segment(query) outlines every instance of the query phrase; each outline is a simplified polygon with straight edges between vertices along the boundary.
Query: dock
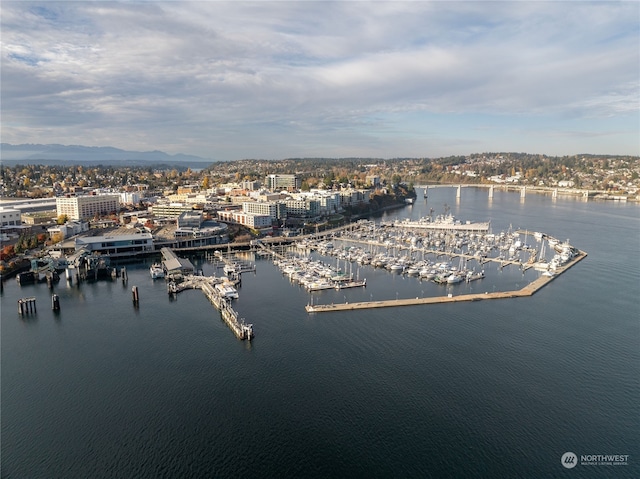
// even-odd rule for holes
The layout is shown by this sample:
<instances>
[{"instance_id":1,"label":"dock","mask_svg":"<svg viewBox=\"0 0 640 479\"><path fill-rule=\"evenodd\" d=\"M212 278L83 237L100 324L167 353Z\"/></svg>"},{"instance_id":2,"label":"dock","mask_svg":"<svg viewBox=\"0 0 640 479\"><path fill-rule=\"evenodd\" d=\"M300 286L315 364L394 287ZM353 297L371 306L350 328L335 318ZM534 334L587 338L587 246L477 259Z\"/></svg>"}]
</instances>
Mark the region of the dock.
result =
<instances>
[{"instance_id":1,"label":"dock","mask_svg":"<svg viewBox=\"0 0 640 479\"><path fill-rule=\"evenodd\" d=\"M574 258L556 270L552 276L542 275L519 290L499 292L490 292L460 295L456 296L452 295L422 298L414 298L376 301L330 304L310 304L306 305L305 310L309 313L314 313L379 308L407 306L461 302L476 301L495 299L517 298L531 296L573 266L586 257L587 253L583 251L579 251Z\"/></svg>"},{"instance_id":2,"label":"dock","mask_svg":"<svg viewBox=\"0 0 640 479\"><path fill-rule=\"evenodd\" d=\"M188 289L200 289L214 306L220 311L222 318L238 339L251 341L254 335L253 330L253 325L245 322L243 318L239 318L237 312L232 308L230 300L222 297L214 285L221 281L217 278L204 276L189 275L180 283L171 282L168 286L168 293L175 294Z\"/></svg>"}]
</instances>

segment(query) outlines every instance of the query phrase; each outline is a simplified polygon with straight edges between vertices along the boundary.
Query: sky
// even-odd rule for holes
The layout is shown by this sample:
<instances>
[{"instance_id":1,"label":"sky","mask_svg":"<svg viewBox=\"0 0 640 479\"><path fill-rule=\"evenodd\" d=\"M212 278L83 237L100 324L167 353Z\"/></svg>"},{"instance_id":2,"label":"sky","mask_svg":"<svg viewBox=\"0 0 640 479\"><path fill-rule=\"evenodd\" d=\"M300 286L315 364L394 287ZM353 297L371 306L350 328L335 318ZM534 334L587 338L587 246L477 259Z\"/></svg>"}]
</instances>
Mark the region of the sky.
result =
<instances>
[{"instance_id":1,"label":"sky","mask_svg":"<svg viewBox=\"0 0 640 479\"><path fill-rule=\"evenodd\" d=\"M486 152L523 152L553 155L594 154L640 155L640 2L446 1L235 1L15 2L3 0L0 8L1 36L1 140L9 144L46 143L117 147L128 150L191 154L215 160L303 158L308 157L437 157Z\"/></svg>"}]
</instances>

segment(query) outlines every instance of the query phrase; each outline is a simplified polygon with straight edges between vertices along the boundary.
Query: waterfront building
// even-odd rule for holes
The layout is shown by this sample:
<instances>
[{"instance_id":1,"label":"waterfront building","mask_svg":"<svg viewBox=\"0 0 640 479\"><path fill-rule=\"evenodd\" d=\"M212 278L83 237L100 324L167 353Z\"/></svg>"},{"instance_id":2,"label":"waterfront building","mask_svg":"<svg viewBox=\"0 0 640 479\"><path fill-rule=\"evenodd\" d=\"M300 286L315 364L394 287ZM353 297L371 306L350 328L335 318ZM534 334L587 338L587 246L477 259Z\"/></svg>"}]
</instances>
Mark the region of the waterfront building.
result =
<instances>
[{"instance_id":1,"label":"waterfront building","mask_svg":"<svg viewBox=\"0 0 640 479\"><path fill-rule=\"evenodd\" d=\"M269 228L272 226L273 220L269 215L263 215L250 213L246 213L241 211L220 211L218 214L221 220L239 224L255 229L260 229Z\"/></svg>"},{"instance_id":2,"label":"waterfront building","mask_svg":"<svg viewBox=\"0 0 640 479\"><path fill-rule=\"evenodd\" d=\"M65 215L70 219L77 220L93 218L95 216L100 216L119 211L120 196L117 194L93 194L81 196L66 196L56 198L56 210L57 216Z\"/></svg>"},{"instance_id":3,"label":"waterfront building","mask_svg":"<svg viewBox=\"0 0 640 479\"><path fill-rule=\"evenodd\" d=\"M203 212L201 211L192 210L181 213L177 219L177 228L199 228L203 221Z\"/></svg>"},{"instance_id":4,"label":"waterfront building","mask_svg":"<svg viewBox=\"0 0 640 479\"><path fill-rule=\"evenodd\" d=\"M290 191L295 190L299 190L301 186L301 178L294 174L271 174L266 176L265 181L266 187L270 190L274 191L279 190L286 190Z\"/></svg>"},{"instance_id":5,"label":"waterfront building","mask_svg":"<svg viewBox=\"0 0 640 479\"><path fill-rule=\"evenodd\" d=\"M368 200L369 196L368 191L364 190L358 190L350 188L345 190L341 190L339 193L341 206L350 206L364 203Z\"/></svg>"},{"instance_id":6,"label":"waterfront building","mask_svg":"<svg viewBox=\"0 0 640 479\"><path fill-rule=\"evenodd\" d=\"M285 200L286 210L287 217L291 216L304 217L311 217L319 215L321 202L319 199L305 198L301 199L291 199Z\"/></svg>"},{"instance_id":7,"label":"waterfront building","mask_svg":"<svg viewBox=\"0 0 640 479\"><path fill-rule=\"evenodd\" d=\"M285 202L279 201L257 202L250 202L246 201L242 203L242 212L263 215L268 215L274 220L278 220L285 219L287 214L287 209Z\"/></svg>"},{"instance_id":8,"label":"waterfront building","mask_svg":"<svg viewBox=\"0 0 640 479\"><path fill-rule=\"evenodd\" d=\"M202 211L187 211L180 214L176 222L177 226L174 233L174 247L199 247L218 244L228 243L229 239L228 234L228 227L226 224L204 219L204 215Z\"/></svg>"},{"instance_id":9,"label":"waterfront building","mask_svg":"<svg viewBox=\"0 0 640 479\"><path fill-rule=\"evenodd\" d=\"M77 237L75 240L75 250L79 251L83 249L91 253L96 253L113 257L124 257L133 256L137 254L152 252L154 248L153 236L149 233L143 232L137 232L128 234L115 234Z\"/></svg>"}]
</instances>

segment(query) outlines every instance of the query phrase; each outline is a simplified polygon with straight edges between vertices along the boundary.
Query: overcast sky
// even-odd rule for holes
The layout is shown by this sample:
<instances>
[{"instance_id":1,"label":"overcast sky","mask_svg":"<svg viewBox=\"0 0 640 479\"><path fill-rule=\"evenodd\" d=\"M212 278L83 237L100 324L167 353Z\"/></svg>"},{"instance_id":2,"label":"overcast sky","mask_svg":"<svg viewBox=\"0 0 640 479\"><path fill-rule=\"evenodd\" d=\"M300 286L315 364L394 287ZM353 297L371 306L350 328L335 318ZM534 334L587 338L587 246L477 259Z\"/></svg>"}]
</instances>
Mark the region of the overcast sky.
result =
<instances>
[{"instance_id":1,"label":"overcast sky","mask_svg":"<svg viewBox=\"0 0 640 479\"><path fill-rule=\"evenodd\" d=\"M315 157L434 157L478 152L513 151L559 155L585 153L640 154L640 2L563 2L515 1L488 2L272 1L246 2L201 1L75 2L17 2L1 1L1 133L3 142L73 144L192 154L212 159Z\"/></svg>"}]
</instances>

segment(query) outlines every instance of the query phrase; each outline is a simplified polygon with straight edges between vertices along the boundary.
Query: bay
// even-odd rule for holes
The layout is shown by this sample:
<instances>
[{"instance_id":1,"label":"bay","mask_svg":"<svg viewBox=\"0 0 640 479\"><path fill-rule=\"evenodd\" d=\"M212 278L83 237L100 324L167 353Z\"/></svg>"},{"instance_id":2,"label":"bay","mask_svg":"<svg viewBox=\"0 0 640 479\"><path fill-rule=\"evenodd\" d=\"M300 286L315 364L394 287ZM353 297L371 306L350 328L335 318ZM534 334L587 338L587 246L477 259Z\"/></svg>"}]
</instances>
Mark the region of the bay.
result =
<instances>
[{"instance_id":1,"label":"bay","mask_svg":"<svg viewBox=\"0 0 640 479\"><path fill-rule=\"evenodd\" d=\"M127 263L128 283L105 281L68 286L63 279L54 289L60 297L61 312L50 311L50 292L44 284L20 287L13 279L5 284L1 300L2 478L201 477L555 477L572 473L560 465L562 453L630 455L627 466L576 466L576 477L636 477L640 471L640 356L639 351L640 219L638 205L530 195L522 200L518 194L496 191L491 201L483 189L463 188L458 202L453 188L431 188L427 202L419 196L415 204L383 215L382 220L420 217L449 210L461 220L490 221L493 232L520 228L548 233L587 252L589 256L530 298L352 311L310 315L303 310L311 295L285 278L270 260L255 258L256 274L244 273L235 310L254 326L256 337L251 343L238 341L200 291L184 291L171 301L164 282L149 278L148 263ZM417 297L437 291L432 284L363 266L357 274L368 279L367 288L314 293L314 301L335 302ZM490 290L530 280L515 268L505 268L501 273L461 287ZM16 309L17 298L35 296L38 312L20 316ZM201 254L192 259L205 274L222 273ZM139 286L140 305L133 307L131 286Z\"/></svg>"}]
</instances>

